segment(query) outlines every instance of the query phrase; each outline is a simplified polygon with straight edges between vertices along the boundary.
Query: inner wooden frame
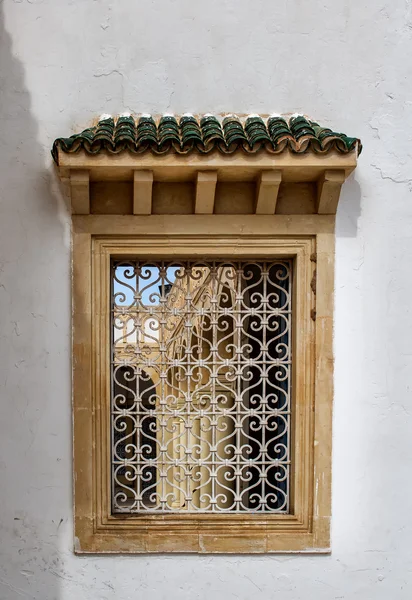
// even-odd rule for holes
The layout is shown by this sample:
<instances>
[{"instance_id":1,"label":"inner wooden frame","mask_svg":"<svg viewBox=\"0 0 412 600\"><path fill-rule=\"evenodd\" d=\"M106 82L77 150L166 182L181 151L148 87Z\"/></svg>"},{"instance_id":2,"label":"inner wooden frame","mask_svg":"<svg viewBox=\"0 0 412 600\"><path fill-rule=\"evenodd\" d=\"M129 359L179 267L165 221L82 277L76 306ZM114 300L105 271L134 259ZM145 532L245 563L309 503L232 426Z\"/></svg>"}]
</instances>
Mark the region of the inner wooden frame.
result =
<instances>
[{"instance_id":1,"label":"inner wooden frame","mask_svg":"<svg viewBox=\"0 0 412 600\"><path fill-rule=\"evenodd\" d=\"M333 386L332 324L333 301L334 215L197 215L173 215L123 216L95 215L73 216L73 363L75 552L141 553L162 552L233 553L330 552L331 478L331 425ZM111 257L189 258L203 257L264 258L294 258L293 392L292 483L292 514L199 514L111 515L110 465L110 261Z\"/></svg>"}]
</instances>

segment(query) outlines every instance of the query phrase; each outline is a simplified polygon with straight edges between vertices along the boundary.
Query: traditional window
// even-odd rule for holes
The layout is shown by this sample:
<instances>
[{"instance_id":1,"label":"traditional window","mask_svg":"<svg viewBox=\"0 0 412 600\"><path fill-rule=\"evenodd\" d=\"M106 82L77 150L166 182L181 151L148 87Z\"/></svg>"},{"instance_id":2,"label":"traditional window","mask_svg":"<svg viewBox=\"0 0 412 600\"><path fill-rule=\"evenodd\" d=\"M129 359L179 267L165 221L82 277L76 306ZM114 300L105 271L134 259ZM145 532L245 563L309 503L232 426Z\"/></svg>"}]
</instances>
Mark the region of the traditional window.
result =
<instances>
[{"instance_id":1,"label":"traditional window","mask_svg":"<svg viewBox=\"0 0 412 600\"><path fill-rule=\"evenodd\" d=\"M219 120L209 115L199 120L187 115L178 120L173 117L103 118L95 127L69 139L57 139L52 152L63 178L70 182L73 213L75 530L77 552L232 552L329 551L330 530L330 463L332 388L332 322L334 221L341 184L356 164L360 141L329 131L300 116Z\"/></svg>"}]
</instances>

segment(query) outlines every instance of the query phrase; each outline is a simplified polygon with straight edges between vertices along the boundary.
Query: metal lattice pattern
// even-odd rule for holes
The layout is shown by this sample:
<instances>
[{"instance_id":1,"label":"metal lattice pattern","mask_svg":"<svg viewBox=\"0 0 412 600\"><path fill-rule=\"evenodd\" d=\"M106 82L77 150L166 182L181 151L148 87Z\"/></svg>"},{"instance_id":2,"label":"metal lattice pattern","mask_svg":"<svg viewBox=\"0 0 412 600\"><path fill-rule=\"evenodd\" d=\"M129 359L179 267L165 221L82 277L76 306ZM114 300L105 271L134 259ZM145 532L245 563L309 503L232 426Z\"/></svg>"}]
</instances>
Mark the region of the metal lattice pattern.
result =
<instances>
[{"instance_id":1,"label":"metal lattice pattern","mask_svg":"<svg viewBox=\"0 0 412 600\"><path fill-rule=\"evenodd\" d=\"M114 512L289 512L291 345L291 261L234 261L112 262L112 508Z\"/></svg>"}]
</instances>

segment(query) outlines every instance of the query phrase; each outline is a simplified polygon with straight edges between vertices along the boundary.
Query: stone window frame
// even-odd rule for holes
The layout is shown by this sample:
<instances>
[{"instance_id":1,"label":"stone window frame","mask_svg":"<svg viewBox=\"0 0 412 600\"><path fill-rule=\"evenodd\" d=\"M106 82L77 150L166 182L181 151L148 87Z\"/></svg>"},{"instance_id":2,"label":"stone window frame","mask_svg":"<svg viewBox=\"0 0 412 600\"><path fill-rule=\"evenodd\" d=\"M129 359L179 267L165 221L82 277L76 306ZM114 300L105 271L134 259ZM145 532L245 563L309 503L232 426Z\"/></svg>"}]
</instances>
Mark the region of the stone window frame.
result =
<instances>
[{"instance_id":1,"label":"stone window frame","mask_svg":"<svg viewBox=\"0 0 412 600\"><path fill-rule=\"evenodd\" d=\"M200 552L259 553L301 551L328 552L330 545L331 428L333 385L332 331L333 289L333 230L330 218L313 227L307 225L295 236L289 236L279 222L275 235L268 219L255 215L246 235L242 233L244 218L235 219L193 216L168 218L170 231L165 231L161 219L146 216L140 224L140 233L125 222L110 228L110 236L99 223L100 218L73 216L73 382L75 491L75 552ZM294 289L294 359L299 368L294 368L293 425L292 514L200 515L112 515L110 483L110 423L109 419L110 385L110 305L110 256L124 257L140 255L166 258L207 256L293 258L295 262ZM101 231L97 235L85 230L92 224Z\"/></svg>"}]
</instances>

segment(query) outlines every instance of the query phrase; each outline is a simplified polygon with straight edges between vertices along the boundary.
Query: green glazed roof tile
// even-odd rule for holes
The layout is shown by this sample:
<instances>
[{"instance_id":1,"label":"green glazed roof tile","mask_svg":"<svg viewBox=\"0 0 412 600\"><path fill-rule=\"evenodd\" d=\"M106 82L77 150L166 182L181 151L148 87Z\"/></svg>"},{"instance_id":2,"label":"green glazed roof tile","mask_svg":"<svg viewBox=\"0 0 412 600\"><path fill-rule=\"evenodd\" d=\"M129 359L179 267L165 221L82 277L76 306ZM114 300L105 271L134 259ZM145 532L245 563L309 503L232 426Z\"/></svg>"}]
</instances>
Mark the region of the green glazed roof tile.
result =
<instances>
[{"instance_id":1,"label":"green glazed roof tile","mask_svg":"<svg viewBox=\"0 0 412 600\"><path fill-rule=\"evenodd\" d=\"M222 122L223 133L227 147L228 147L229 151L234 151L238 147L244 147L248 140L246 135L242 124L237 116L230 115L230 116L224 118Z\"/></svg>"},{"instance_id":2,"label":"green glazed roof tile","mask_svg":"<svg viewBox=\"0 0 412 600\"><path fill-rule=\"evenodd\" d=\"M168 152L183 155L193 152L205 154L215 151L225 154L232 154L238 151L253 154L263 150L276 155L287 150L297 153L313 152L319 154L325 154L333 150L343 153L348 153L356 149L360 154L362 147L360 140L325 128L301 115L294 115L290 117L275 115L265 118L254 114L242 119L234 115L229 115L222 118L208 114L198 118L187 113L179 118L169 115L164 115L158 119L146 114L136 118L127 114L114 118L108 115L102 116L96 125L70 137L56 139L53 145L52 156L58 164L58 150L67 153L74 153L83 149L87 154L93 155L103 151L113 154L128 151L137 155L148 151L159 156Z\"/></svg>"},{"instance_id":3,"label":"green glazed roof tile","mask_svg":"<svg viewBox=\"0 0 412 600\"><path fill-rule=\"evenodd\" d=\"M245 122L245 132L247 136L249 144L251 148L258 144L264 145L266 148L266 144L271 144L271 139L266 127L265 123L261 117L257 115L253 115L248 117Z\"/></svg>"},{"instance_id":4,"label":"green glazed roof tile","mask_svg":"<svg viewBox=\"0 0 412 600\"><path fill-rule=\"evenodd\" d=\"M182 146L185 152L187 152L198 147L200 145L202 145L202 134L200 126L196 119L191 115L183 115L180 119L179 126L180 126Z\"/></svg>"}]
</instances>

